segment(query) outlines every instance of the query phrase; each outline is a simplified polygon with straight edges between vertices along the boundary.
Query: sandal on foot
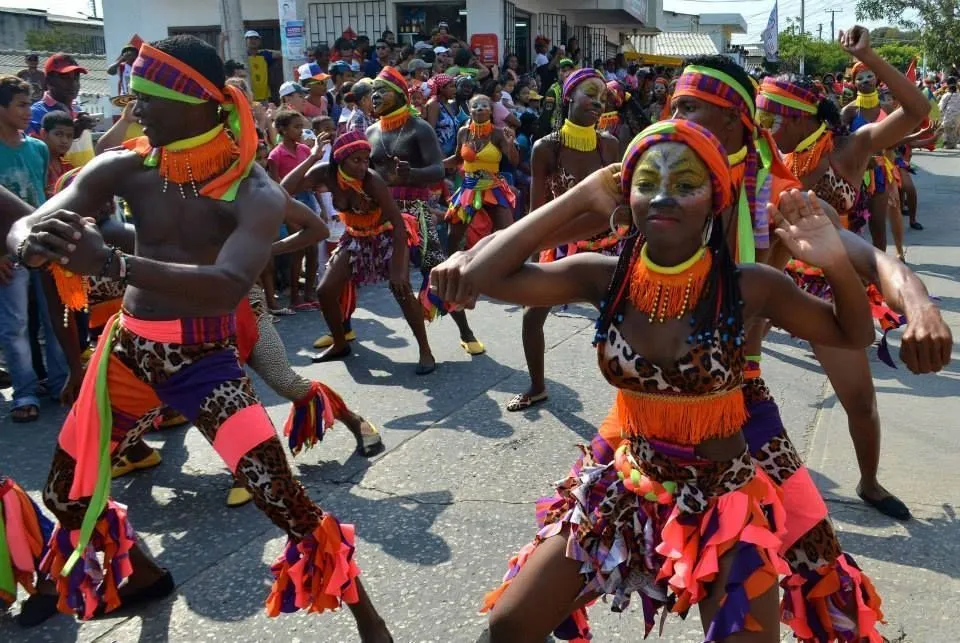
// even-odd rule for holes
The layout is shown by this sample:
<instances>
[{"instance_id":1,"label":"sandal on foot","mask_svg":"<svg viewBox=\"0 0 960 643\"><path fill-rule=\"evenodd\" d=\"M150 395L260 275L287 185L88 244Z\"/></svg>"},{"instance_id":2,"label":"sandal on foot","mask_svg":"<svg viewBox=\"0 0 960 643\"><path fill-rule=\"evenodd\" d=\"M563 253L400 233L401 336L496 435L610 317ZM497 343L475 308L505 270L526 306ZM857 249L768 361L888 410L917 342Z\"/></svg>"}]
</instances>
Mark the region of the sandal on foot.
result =
<instances>
[{"instance_id":1,"label":"sandal on foot","mask_svg":"<svg viewBox=\"0 0 960 643\"><path fill-rule=\"evenodd\" d=\"M540 404L548 400L548 395L545 391L536 395L532 396L525 393L516 395L506 406L506 410L510 412L516 412L524 410Z\"/></svg>"},{"instance_id":2,"label":"sandal on foot","mask_svg":"<svg viewBox=\"0 0 960 643\"><path fill-rule=\"evenodd\" d=\"M17 619L17 624L23 628L30 628L41 624L57 614L58 610L57 606L59 598L57 595L42 594L38 592L25 600L20 607L20 612Z\"/></svg>"},{"instance_id":3,"label":"sandal on foot","mask_svg":"<svg viewBox=\"0 0 960 643\"><path fill-rule=\"evenodd\" d=\"M293 306L293 309L298 312L313 311L315 308L314 304L307 302L303 302Z\"/></svg>"},{"instance_id":4,"label":"sandal on foot","mask_svg":"<svg viewBox=\"0 0 960 643\"><path fill-rule=\"evenodd\" d=\"M878 500L867 498L858 491L857 494L864 503L874 508L884 515L900 521L911 521L912 515L908 507L894 495L890 494Z\"/></svg>"},{"instance_id":5,"label":"sandal on foot","mask_svg":"<svg viewBox=\"0 0 960 643\"><path fill-rule=\"evenodd\" d=\"M322 363L344 359L352 353L352 349L348 343L343 350L335 353L328 350L321 354L312 357L312 363Z\"/></svg>"},{"instance_id":6,"label":"sandal on foot","mask_svg":"<svg viewBox=\"0 0 960 643\"><path fill-rule=\"evenodd\" d=\"M385 448L382 438L377 429L372 423L364 420L361 424L360 434L355 436L357 443L356 452L360 455L368 458L373 457L383 452Z\"/></svg>"},{"instance_id":7,"label":"sandal on foot","mask_svg":"<svg viewBox=\"0 0 960 643\"><path fill-rule=\"evenodd\" d=\"M924 229L924 227L918 222L911 222L909 225L911 229L920 231Z\"/></svg>"},{"instance_id":8,"label":"sandal on foot","mask_svg":"<svg viewBox=\"0 0 960 643\"><path fill-rule=\"evenodd\" d=\"M473 356L480 355L485 353L485 347L483 343L475 339L471 341L465 341L461 340L460 345L469 355Z\"/></svg>"},{"instance_id":9,"label":"sandal on foot","mask_svg":"<svg viewBox=\"0 0 960 643\"><path fill-rule=\"evenodd\" d=\"M117 464L112 467L111 476L113 479L125 476L136 471L149 469L157 466L161 464L162 458L158 450L154 449L151 454L139 461L131 461L125 456L120 456Z\"/></svg>"},{"instance_id":10,"label":"sandal on foot","mask_svg":"<svg viewBox=\"0 0 960 643\"><path fill-rule=\"evenodd\" d=\"M419 376L427 375L435 371L437 367L435 359L432 363L428 364L418 363L414 373Z\"/></svg>"},{"instance_id":11,"label":"sandal on foot","mask_svg":"<svg viewBox=\"0 0 960 643\"><path fill-rule=\"evenodd\" d=\"M290 316L295 315L295 311L289 308L285 307L284 308L274 309L269 309L268 312L275 316Z\"/></svg>"},{"instance_id":12,"label":"sandal on foot","mask_svg":"<svg viewBox=\"0 0 960 643\"><path fill-rule=\"evenodd\" d=\"M231 508L234 508L242 506L253 500L253 495L244 487L232 487L229 491L226 501L226 505Z\"/></svg>"},{"instance_id":13,"label":"sandal on foot","mask_svg":"<svg viewBox=\"0 0 960 643\"><path fill-rule=\"evenodd\" d=\"M313 347L318 349L327 348L335 344L332 335L328 334L319 338L314 342ZM345 341L351 342L357 339L356 331L350 330L345 333Z\"/></svg>"},{"instance_id":14,"label":"sandal on foot","mask_svg":"<svg viewBox=\"0 0 960 643\"><path fill-rule=\"evenodd\" d=\"M27 404L11 410L10 413L10 417L13 423L25 424L34 422L39 419L39 406L35 404Z\"/></svg>"}]
</instances>

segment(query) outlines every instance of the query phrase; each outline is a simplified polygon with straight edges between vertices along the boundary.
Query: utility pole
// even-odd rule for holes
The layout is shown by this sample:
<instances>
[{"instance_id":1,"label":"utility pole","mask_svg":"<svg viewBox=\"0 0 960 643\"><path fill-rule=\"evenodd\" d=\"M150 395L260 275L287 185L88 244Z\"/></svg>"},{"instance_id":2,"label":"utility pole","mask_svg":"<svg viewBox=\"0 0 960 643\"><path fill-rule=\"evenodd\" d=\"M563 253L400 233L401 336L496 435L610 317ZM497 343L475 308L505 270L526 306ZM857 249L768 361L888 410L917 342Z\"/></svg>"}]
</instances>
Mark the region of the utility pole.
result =
<instances>
[{"instance_id":1,"label":"utility pole","mask_svg":"<svg viewBox=\"0 0 960 643\"><path fill-rule=\"evenodd\" d=\"M800 26L801 46L801 54L799 71L801 76L803 76L805 72L805 65L804 38L806 34L805 31L805 0L801 0Z\"/></svg>"},{"instance_id":2,"label":"utility pole","mask_svg":"<svg viewBox=\"0 0 960 643\"><path fill-rule=\"evenodd\" d=\"M241 4L240 0L219 0L219 6L221 29L226 38L221 54L224 60L230 60L245 61L246 55Z\"/></svg>"},{"instance_id":3,"label":"utility pole","mask_svg":"<svg viewBox=\"0 0 960 643\"><path fill-rule=\"evenodd\" d=\"M818 40L822 41L823 40L822 35L823 24L822 23L818 23Z\"/></svg>"},{"instance_id":4,"label":"utility pole","mask_svg":"<svg viewBox=\"0 0 960 643\"><path fill-rule=\"evenodd\" d=\"M835 15L838 13L843 13L843 9L837 10L833 10L827 9L824 13L831 13L831 42L835 42Z\"/></svg>"}]
</instances>

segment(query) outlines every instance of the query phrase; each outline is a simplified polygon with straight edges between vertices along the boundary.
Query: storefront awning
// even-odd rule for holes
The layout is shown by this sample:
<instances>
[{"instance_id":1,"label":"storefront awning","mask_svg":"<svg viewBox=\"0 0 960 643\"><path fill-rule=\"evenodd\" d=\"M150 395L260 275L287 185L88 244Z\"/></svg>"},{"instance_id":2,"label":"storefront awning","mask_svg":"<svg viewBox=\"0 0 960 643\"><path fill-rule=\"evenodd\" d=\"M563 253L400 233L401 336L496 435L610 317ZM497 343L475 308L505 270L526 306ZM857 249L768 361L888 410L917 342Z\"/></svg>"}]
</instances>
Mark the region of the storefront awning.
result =
<instances>
[{"instance_id":1,"label":"storefront awning","mask_svg":"<svg viewBox=\"0 0 960 643\"><path fill-rule=\"evenodd\" d=\"M650 21L649 12L649 0L558 0L550 9L568 14L587 24L601 25L628 25L632 26L647 25Z\"/></svg>"}]
</instances>

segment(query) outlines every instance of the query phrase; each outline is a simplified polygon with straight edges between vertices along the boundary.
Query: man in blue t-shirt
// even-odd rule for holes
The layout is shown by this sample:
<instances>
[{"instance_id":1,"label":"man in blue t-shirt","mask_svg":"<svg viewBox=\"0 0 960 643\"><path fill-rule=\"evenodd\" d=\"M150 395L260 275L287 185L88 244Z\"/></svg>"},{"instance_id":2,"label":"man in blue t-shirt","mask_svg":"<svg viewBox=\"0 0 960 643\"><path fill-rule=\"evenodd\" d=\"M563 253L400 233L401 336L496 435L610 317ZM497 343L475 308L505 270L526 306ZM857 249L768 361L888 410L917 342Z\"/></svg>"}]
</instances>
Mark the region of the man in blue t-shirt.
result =
<instances>
[{"instance_id":1,"label":"man in blue t-shirt","mask_svg":"<svg viewBox=\"0 0 960 643\"><path fill-rule=\"evenodd\" d=\"M28 293L32 287L37 301L37 313L43 327L48 385L51 393L58 396L67 380L68 370L48 313L39 274L16 265L13 258L3 257L0 261L0 350L4 355L13 385L12 421L19 423L36 421L39 417L38 378L34 370L28 328ZM49 153L46 144L39 140L22 134L31 121L30 84L14 76L0 76L0 185L34 208L44 203Z\"/></svg>"},{"instance_id":2,"label":"man in blue t-shirt","mask_svg":"<svg viewBox=\"0 0 960 643\"><path fill-rule=\"evenodd\" d=\"M73 108L80 89L80 75L88 73L87 69L79 65L73 57L64 53L56 53L47 59L44 66L46 89L42 98L33 104L29 124L25 131L31 135L38 135L43 118L47 113L54 111L63 111L76 118L77 126L75 136L79 135L83 130L91 128L93 123L85 112L78 114Z\"/></svg>"}]
</instances>

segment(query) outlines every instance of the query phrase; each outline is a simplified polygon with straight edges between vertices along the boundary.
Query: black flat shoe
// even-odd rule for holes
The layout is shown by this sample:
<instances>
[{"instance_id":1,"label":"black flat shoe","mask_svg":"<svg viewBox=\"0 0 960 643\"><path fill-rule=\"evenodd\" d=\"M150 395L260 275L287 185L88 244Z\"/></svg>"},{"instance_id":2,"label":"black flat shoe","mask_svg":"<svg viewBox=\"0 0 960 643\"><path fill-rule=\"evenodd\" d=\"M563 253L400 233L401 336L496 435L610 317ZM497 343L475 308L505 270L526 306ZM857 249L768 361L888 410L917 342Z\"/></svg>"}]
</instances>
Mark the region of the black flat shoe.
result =
<instances>
[{"instance_id":1,"label":"black flat shoe","mask_svg":"<svg viewBox=\"0 0 960 643\"><path fill-rule=\"evenodd\" d=\"M121 597L121 604L116 611L130 610L145 604L161 600L172 594L175 590L175 584L172 575L169 570L163 569L164 574L156 581L150 585L125 595ZM101 604L95 613L95 617L102 617L105 613L105 606Z\"/></svg>"},{"instance_id":2,"label":"black flat shoe","mask_svg":"<svg viewBox=\"0 0 960 643\"><path fill-rule=\"evenodd\" d=\"M918 222L912 222L909 224L911 229L916 230L922 230L925 228Z\"/></svg>"},{"instance_id":3,"label":"black flat shoe","mask_svg":"<svg viewBox=\"0 0 960 643\"><path fill-rule=\"evenodd\" d=\"M31 628L40 625L58 613L57 606L59 595L42 594L38 593L31 596L22 603L20 608L20 612L17 619L17 624L23 628Z\"/></svg>"},{"instance_id":4,"label":"black flat shoe","mask_svg":"<svg viewBox=\"0 0 960 643\"><path fill-rule=\"evenodd\" d=\"M900 521L908 521L912 519L912 514L906 505L894 495L888 495L879 500L870 499L865 497L858 492L858 495L863 502L879 511L882 514Z\"/></svg>"}]
</instances>

